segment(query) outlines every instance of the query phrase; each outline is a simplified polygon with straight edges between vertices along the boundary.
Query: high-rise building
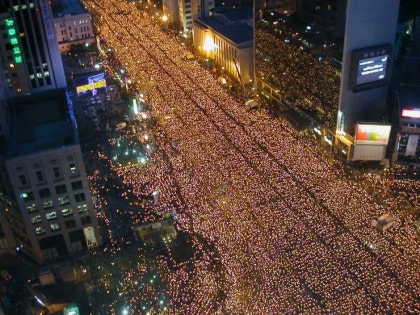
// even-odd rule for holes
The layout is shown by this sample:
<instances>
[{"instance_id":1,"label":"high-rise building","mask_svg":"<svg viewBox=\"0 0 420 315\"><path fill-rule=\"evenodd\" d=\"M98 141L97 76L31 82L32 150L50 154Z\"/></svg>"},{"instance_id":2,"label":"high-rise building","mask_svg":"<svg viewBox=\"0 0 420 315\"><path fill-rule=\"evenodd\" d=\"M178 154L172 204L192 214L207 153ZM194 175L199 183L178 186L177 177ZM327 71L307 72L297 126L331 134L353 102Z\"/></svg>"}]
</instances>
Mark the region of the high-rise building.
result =
<instances>
[{"instance_id":1,"label":"high-rise building","mask_svg":"<svg viewBox=\"0 0 420 315\"><path fill-rule=\"evenodd\" d=\"M67 257L72 254L101 244L96 215L77 134L71 103L64 88L17 97L11 100L15 128L12 132L12 139L3 150L0 165L0 196L0 222L10 250L14 248L23 252L39 262L49 259Z\"/></svg>"},{"instance_id":2,"label":"high-rise building","mask_svg":"<svg viewBox=\"0 0 420 315\"><path fill-rule=\"evenodd\" d=\"M184 32L188 32L192 30L192 26L193 20L197 17L203 18L209 16L209 10L215 7L215 0L163 0L162 4L163 6L163 13L168 16L169 22L177 23L181 28Z\"/></svg>"},{"instance_id":3,"label":"high-rise building","mask_svg":"<svg viewBox=\"0 0 420 315\"><path fill-rule=\"evenodd\" d=\"M78 137L71 101L66 92L66 79L54 27L50 1L45 0L0 0L0 54L1 58L0 99L0 253L20 251L40 262L50 259L67 257L75 253L101 244L96 216Z\"/></svg>"},{"instance_id":4,"label":"high-rise building","mask_svg":"<svg viewBox=\"0 0 420 315\"><path fill-rule=\"evenodd\" d=\"M62 88L66 86L66 80L54 28L50 2L46 0L0 0L0 52L2 65L9 88L9 95L0 95L0 98L17 95L22 95L57 88Z\"/></svg>"},{"instance_id":5,"label":"high-rise building","mask_svg":"<svg viewBox=\"0 0 420 315\"><path fill-rule=\"evenodd\" d=\"M321 1L305 0L297 0L292 6L289 2L281 7L281 0L275 8L267 6L268 2L255 0L255 81L257 89L266 98L276 101L282 105L284 111L293 111L293 115L288 114L292 121L307 120L311 123L299 125L314 127L314 133L324 145L331 146L332 151L340 152L348 160L380 160L385 158L390 132L388 116L389 107L388 96L391 81L394 57L398 53L395 48L400 0L388 0L379 2L336 0ZM376 142L369 138L381 139Z\"/></svg>"}]
</instances>

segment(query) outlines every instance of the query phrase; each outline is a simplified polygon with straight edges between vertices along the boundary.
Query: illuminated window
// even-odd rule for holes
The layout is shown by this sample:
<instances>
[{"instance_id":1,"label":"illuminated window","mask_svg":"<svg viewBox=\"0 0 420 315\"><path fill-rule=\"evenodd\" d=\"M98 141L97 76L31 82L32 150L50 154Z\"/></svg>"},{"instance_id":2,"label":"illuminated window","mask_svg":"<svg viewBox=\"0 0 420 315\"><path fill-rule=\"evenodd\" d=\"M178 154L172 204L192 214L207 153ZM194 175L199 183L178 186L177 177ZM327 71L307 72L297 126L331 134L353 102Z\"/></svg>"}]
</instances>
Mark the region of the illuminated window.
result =
<instances>
[{"instance_id":1,"label":"illuminated window","mask_svg":"<svg viewBox=\"0 0 420 315\"><path fill-rule=\"evenodd\" d=\"M45 229L42 227L36 227L35 231L37 235L43 234L45 233Z\"/></svg>"},{"instance_id":2,"label":"illuminated window","mask_svg":"<svg viewBox=\"0 0 420 315\"><path fill-rule=\"evenodd\" d=\"M35 204L30 204L32 205L28 206L27 207L28 212L33 212L38 210L37 207L37 205Z\"/></svg>"},{"instance_id":3,"label":"illuminated window","mask_svg":"<svg viewBox=\"0 0 420 315\"><path fill-rule=\"evenodd\" d=\"M38 223L42 221L42 219L40 215L35 216L31 217L31 220L32 224Z\"/></svg>"},{"instance_id":4,"label":"illuminated window","mask_svg":"<svg viewBox=\"0 0 420 315\"><path fill-rule=\"evenodd\" d=\"M72 163L69 164L69 169L71 173L72 174L76 174L77 171L76 164Z\"/></svg>"},{"instance_id":5,"label":"illuminated window","mask_svg":"<svg viewBox=\"0 0 420 315\"><path fill-rule=\"evenodd\" d=\"M24 192L26 193L21 193L20 197L25 201L30 201L34 200L34 196L33 192Z\"/></svg>"},{"instance_id":6,"label":"illuminated window","mask_svg":"<svg viewBox=\"0 0 420 315\"><path fill-rule=\"evenodd\" d=\"M46 214L47 221L48 220L56 219L57 217L57 215L55 211L53 211Z\"/></svg>"},{"instance_id":7,"label":"illuminated window","mask_svg":"<svg viewBox=\"0 0 420 315\"><path fill-rule=\"evenodd\" d=\"M63 196L58 198L59 203L61 206L66 205L70 203L69 197L67 196Z\"/></svg>"},{"instance_id":8,"label":"illuminated window","mask_svg":"<svg viewBox=\"0 0 420 315\"><path fill-rule=\"evenodd\" d=\"M64 216L68 216L73 214L73 212L71 208L67 208L60 210L62 211L62 215Z\"/></svg>"},{"instance_id":9,"label":"illuminated window","mask_svg":"<svg viewBox=\"0 0 420 315\"><path fill-rule=\"evenodd\" d=\"M42 203L43 209L49 209L53 208L54 205L52 200L49 200L45 201Z\"/></svg>"},{"instance_id":10,"label":"illuminated window","mask_svg":"<svg viewBox=\"0 0 420 315\"><path fill-rule=\"evenodd\" d=\"M78 211L79 213L86 212L88 209L87 204L85 204L77 206Z\"/></svg>"}]
</instances>

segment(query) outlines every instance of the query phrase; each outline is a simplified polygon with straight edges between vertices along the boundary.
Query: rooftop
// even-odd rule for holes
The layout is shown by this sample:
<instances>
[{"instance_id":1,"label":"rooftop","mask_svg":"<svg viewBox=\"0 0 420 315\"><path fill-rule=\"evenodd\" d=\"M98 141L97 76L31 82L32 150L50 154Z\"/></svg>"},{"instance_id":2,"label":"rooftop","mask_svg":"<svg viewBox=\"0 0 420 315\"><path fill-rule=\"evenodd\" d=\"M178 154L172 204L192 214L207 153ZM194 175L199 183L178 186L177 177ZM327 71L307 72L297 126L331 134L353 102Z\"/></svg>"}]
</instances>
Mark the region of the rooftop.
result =
<instances>
[{"instance_id":1,"label":"rooftop","mask_svg":"<svg viewBox=\"0 0 420 315\"><path fill-rule=\"evenodd\" d=\"M213 15L222 15L226 17L228 19L232 21L237 21L252 20L253 18L253 10L252 6L248 6L250 7L233 8L227 7L217 7L210 10Z\"/></svg>"},{"instance_id":2,"label":"rooftop","mask_svg":"<svg viewBox=\"0 0 420 315\"><path fill-rule=\"evenodd\" d=\"M212 29L217 33L218 33L232 42L238 45L248 42L253 41L253 36L252 27L246 24L232 24L226 25L220 22L216 19L212 17L207 17L209 18L199 19L193 21L203 27L208 27Z\"/></svg>"},{"instance_id":3,"label":"rooftop","mask_svg":"<svg viewBox=\"0 0 420 315\"><path fill-rule=\"evenodd\" d=\"M74 15L83 14L88 12L82 4L80 0L55 0L57 1L53 1L51 5L54 17L60 17L64 15Z\"/></svg>"},{"instance_id":4,"label":"rooftop","mask_svg":"<svg viewBox=\"0 0 420 315\"><path fill-rule=\"evenodd\" d=\"M18 97L14 98L11 102L15 117L15 136L13 144L9 148L8 156L18 156L25 155L76 143L77 139L69 113L66 93L64 89L57 89Z\"/></svg>"}]
</instances>

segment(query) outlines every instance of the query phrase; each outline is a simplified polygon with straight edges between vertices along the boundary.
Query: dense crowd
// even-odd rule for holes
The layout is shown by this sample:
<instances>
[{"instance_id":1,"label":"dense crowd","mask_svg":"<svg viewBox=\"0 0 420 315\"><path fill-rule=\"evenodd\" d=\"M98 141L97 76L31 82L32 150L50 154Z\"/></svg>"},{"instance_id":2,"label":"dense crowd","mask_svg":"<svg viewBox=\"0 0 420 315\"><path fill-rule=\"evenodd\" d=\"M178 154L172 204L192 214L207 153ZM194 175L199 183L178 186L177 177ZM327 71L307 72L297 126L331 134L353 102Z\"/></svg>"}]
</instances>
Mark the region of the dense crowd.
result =
<instances>
[{"instance_id":1,"label":"dense crowd","mask_svg":"<svg viewBox=\"0 0 420 315\"><path fill-rule=\"evenodd\" d=\"M324 124L328 128L333 128L336 123L340 82L340 77L336 69L327 61L319 61L309 53L261 29L256 29L256 53L255 60L257 72L257 76L272 86L279 90L279 94L283 95L291 105L299 108L312 115L314 119Z\"/></svg>"},{"instance_id":2,"label":"dense crowd","mask_svg":"<svg viewBox=\"0 0 420 315\"><path fill-rule=\"evenodd\" d=\"M165 33L146 11L136 10L133 3L111 0L101 1L87 0L83 2L93 14L101 16L100 32L131 76L133 90L144 85L145 81L155 79L157 84L148 87L147 93L154 116L163 117L154 132L159 149L146 167L118 167L118 174L133 195L140 197L159 190L159 203L144 211L151 219L154 213L173 211L177 213L177 228L193 235L195 253L191 268L168 269L160 274L169 288L171 314L414 314L420 313L420 287L418 283L418 268L420 264L420 247L415 238L414 216L406 215L403 221L397 204L392 204L391 197L386 205L378 204L362 182L349 179L343 166L330 163L316 146L305 138L293 133L285 122L271 118L265 110L247 112L241 103L228 94L216 81L213 74L202 68L197 62L185 59L186 50L173 36ZM312 102L324 102L330 90L320 85L305 85L313 79L294 85L298 97L305 95ZM386 233L378 232L371 224L371 220L388 211L396 218L395 228ZM290 58L297 67L306 67L304 54ZM316 97L307 94L308 90L316 91ZM288 75L291 83L295 77Z\"/></svg>"}]
</instances>

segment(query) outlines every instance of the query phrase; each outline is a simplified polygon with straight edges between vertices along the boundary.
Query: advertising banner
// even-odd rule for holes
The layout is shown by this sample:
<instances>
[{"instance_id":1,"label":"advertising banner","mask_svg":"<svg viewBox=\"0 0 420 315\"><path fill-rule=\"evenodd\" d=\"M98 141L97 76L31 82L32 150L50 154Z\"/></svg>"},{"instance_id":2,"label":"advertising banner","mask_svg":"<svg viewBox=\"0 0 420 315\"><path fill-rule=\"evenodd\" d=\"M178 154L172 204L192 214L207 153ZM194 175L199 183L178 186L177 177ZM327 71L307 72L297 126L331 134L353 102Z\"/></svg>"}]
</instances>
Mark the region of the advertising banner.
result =
<instances>
[{"instance_id":1,"label":"advertising banner","mask_svg":"<svg viewBox=\"0 0 420 315\"><path fill-rule=\"evenodd\" d=\"M356 125L355 145L356 144L381 145L388 145L391 128L391 125L370 124L360 123Z\"/></svg>"}]
</instances>

